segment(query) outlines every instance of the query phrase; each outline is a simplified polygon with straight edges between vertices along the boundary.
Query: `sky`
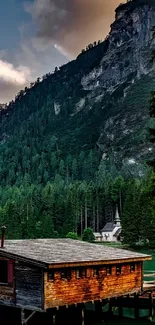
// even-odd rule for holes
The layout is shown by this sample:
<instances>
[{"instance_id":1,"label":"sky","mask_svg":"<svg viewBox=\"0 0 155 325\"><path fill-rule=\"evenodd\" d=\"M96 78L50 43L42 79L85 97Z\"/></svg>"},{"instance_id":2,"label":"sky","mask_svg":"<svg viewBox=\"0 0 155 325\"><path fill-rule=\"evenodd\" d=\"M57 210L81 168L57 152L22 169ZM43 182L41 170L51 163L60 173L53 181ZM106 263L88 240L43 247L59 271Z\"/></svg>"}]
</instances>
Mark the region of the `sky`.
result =
<instances>
[{"instance_id":1,"label":"sky","mask_svg":"<svg viewBox=\"0 0 155 325\"><path fill-rule=\"evenodd\" d=\"M90 43L96 40L104 39L109 32L110 26L114 19L114 10L120 2L120 0L1 0L0 21L0 103L4 103L8 102L14 98L18 91L28 85L38 77L53 71L56 66L60 66L73 59L80 53L81 49L86 47Z\"/></svg>"}]
</instances>

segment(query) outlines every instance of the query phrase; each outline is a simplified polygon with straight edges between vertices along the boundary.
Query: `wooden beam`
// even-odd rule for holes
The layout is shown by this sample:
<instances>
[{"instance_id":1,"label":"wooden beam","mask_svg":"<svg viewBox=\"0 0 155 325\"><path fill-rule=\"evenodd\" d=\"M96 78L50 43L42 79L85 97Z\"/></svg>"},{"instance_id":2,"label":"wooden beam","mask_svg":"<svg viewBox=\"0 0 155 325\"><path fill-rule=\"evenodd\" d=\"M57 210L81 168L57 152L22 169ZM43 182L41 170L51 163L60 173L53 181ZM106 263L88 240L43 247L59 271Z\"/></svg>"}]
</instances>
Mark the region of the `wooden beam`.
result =
<instances>
[{"instance_id":1,"label":"wooden beam","mask_svg":"<svg viewBox=\"0 0 155 325\"><path fill-rule=\"evenodd\" d=\"M152 260L152 257L148 256L149 257L145 257L139 258L141 257L134 258L130 258L114 259L108 260L90 261L82 262L78 261L73 263L72 262L66 263L56 263L50 264L48 265L48 269L56 269L70 267L82 267L96 266L107 265L122 264L126 264L136 262L143 262L148 260Z\"/></svg>"},{"instance_id":2,"label":"wooden beam","mask_svg":"<svg viewBox=\"0 0 155 325\"><path fill-rule=\"evenodd\" d=\"M34 310L25 320L25 324L27 324L27 323L33 316L36 312Z\"/></svg>"},{"instance_id":3,"label":"wooden beam","mask_svg":"<svg viewBox=\"0 0 155 325\"><path fill-rule=\"evenodd\" d=\"M55 325L56 323L56 314L53 314L53 320L52 324Z\"/></svg>"},{"instance_id":4,"label":"wooden beam","mask_svg":"<svg viewBox=\"0 0 155 325\"><path fill-rule=\"evenodd\" d=\"M154 314L153 301L153 297L152 293L149 293L149 317L152 318Z\"/></svg>"},{"instance_id":5,"label":"wooden beam","mask_svg":"<svg viewBox=\"0 0 155 325\"><path fill-rule=\"evenodd\" d=\"M85 308L83 303L82 308L81 314L82 318L82 325L86 324L85 323Z\"/></svg>"},{"instance_id":6,"label":"wooden beam","mask_svg":"<svg viewBox=\"0 0 155 325\"><path fill-rule=\"evenodd\" d=\"M113 314L112 307L112 303L110 298L109 300L109 307L108 312L110 316Z\"/></svg>"},{"instance_id":7,"label":"wooden beam","mask_svg":"<svg viewBox=\"0 0 155 325\"><path fill-rule=\"evenodd\" d=\"M25 325L25 314L24 309L21 309L21 325Z\"/></svg>"},{"instance_id":8,"label":"wooden beam","mask_svg":"<svg viewBox=\"0 0 155 325\"><path fill-rule=\"evenodd\" d=\"M139 317L139 295L137 294L134 295L135 303L135 319L138 319Z\"/></svg>"},{"instance_id":9,"label":"wooden beam","mask_svg":"<svg viewBox=\"0 0 155 325\"><path fill-rule=\"evenodd\" d=\"M119 317L122 318L123 316L123 311L122 302L122 298L123 297L119 298Z\"/></svg>"},{"instance_id":10,"label":"wooden beam","mask_svg":"<svg viewBox=\"0 0 155 325\"><path fill-rule=\"evenodd\" d=\"M36 312L37 311L32 311L30 315L26 318L25 315L25 310L23 309L21 309L21 325L27 325L27 323L33 316Z\"/></svg>"},{"instance_id":11,"label":"wooden beam","mask_svg":"<svg viewBox=\"0 0 155 325\"><path fill-rule=\"evenodd\" d=\"M102 322L103 316L102 306L102 302L99 300L100 301L96 301L95 304L95 309L97 320L98 321Z\"/></svg>"}]
</instances>

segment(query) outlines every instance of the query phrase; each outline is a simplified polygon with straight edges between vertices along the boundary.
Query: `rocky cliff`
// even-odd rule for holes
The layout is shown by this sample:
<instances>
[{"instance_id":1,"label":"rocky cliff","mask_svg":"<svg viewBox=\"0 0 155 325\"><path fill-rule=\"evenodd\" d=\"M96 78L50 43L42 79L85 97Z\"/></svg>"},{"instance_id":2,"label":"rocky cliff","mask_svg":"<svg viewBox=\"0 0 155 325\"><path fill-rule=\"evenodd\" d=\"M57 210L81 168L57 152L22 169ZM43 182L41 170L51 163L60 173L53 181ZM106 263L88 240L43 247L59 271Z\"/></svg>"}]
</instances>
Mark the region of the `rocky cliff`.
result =
<instances>
[{"instance_id":1,"label":"rocky cliff","mask_svg":"<svg viewBox=\"0 0 155 325\"><path fill-rule=\"evenodd\" d=\"M105 158L111 149L117 160L118 155L122 157L127 157L132 161L152 151L152 147L146 144L145 140L146 130L148 126L149 115L148 102L148 93L154 85L155 79L154 80L155 67L151 61L152 51L155 45L152 28L155 24L155 10L153 2L147 3L147 1L132 1L120 6L116 9L115 21L111 26L111 31L106 41L107 45L106 49L98 67L92 70L82 78L82 84L85 90L90 90L89 98L94 98L94 100L102 103L102 109L105 109L104 99L109 94L111 103L110 106L117 106L104 121L102 131L98 143L102 149Z\"/></svg>"},{"instance_id":2,"label":"rocky cliff","mask_svg":"<svg viewBox=\"0 0 155 325\"><path fill-rule=\"evenodd\" d=\"M6 165L10 162L9 169L13 168L15 174L21 175L21 170L24 166L24 173L34 171L31 176L34 182L37 172L44 155L46 168L50 175L50 156L55 142L59 162L70 154L75 157L79 156L81 152L88 152L96 147L100 149L103 159L108 160L110 155L117 165L130 164L136 164L153 155L153 149L148 140L148 128L152 122L149 117L149 103L151 96L151 91L155 89L155 67L151 60L151 53L155 46L152 29L155 24L155 10L154 1L148 0L133 0L119 6L116 10L116 16L109 35L104 42L79 55L77 59L57 69L54 74L49 74L38 80L33 87L27 88L16 96L16 100L9 105L7 109L1 112L0 119L0 137L1 141L0 154L0 163L1 179L7 179ZM21 156L26 153L27 161L21 162ZM14 157L11 156L12 148Z\"/></svg>"},{"instance_id":3,"label":"rocky cliff","mask_svg":"<svg viewBox=\"0 0 155 325\"><path fill-rule=\"evenodd\" d=\"M152 51L155 45L152 29L155 23L155 10L153 2L139 1L131 1L124 5L120 5L116 10L116 16L115 21L111 26L111 31L106 41L106 48L98 66L91 70L88 74L84 75L81 81L84 89L90 91L89 96L90 103L93 107L93 102L100 102L102 109L106 111L107 105L110 109L110 114L105 114L104 121L101 122L102 128L98 143L102 150L105 159L111 150L116 159L121 157L122 160L127 157L131 161L145 159L152 152L152 148L147 141L147 131L149 124L149 93L155 85L155 81L154 76L155 68L151 61ZM107 99L108 94L110 98Z\"/></svg>"},{"instance_id":4,"label":"rocky cliff","mask_svg":"<svg viewBox=\"0 0 155 325\"><path fill-rule=\"evenodd\" d=\"M153 72L153 68L150 62L152 48L155 43L152 38L153 34L152 29L155 23L155 11L151 5L143 5L136 7L135 6L131 7L131 3L119 6L116 10L116 17L115 21L111 26L111 31L107 40L107 48L98 67L82 78L82 82L84 89L91 90L101 89L103 94L104 92L113 93L121 84L130 83L132 84L143 76Z\"/></svg>"}]
</instances>

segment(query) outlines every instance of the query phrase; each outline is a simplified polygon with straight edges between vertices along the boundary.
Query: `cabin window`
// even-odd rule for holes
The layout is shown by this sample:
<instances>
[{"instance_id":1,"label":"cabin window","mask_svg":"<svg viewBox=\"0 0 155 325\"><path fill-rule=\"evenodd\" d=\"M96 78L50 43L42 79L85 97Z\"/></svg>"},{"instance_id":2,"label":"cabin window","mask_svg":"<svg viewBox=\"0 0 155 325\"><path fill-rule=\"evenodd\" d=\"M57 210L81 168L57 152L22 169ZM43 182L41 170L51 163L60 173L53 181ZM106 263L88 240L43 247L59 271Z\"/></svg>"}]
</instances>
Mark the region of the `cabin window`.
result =
<instances>
[{"instance_id":1,"label":"cabin window","mask_svg":"<svg viewBox=\"0 0 155 325\"><path fill-rule=\"evenodd\" d=\"M90 269L86 269L86 277L89 278L90 276Z\"/></svg>"},{"instance_id":2,"label":"cabin window","mask_svg":"<svg viewBox=\"0 0 155 325\"><path fill-rule=\"evenodd\" d=\"M133 272L135 272L135 263L131 263L133 264L130 264L130 270L131 274Z\"/></svg>"},{"instance_id":3,"label":"cabin window","mask_svg":"<svg viewBox=\"0 0 155 325\"><path fill-rule=\"evenodd\" d=\"M0 283L8 284L8 261L6 260L0 260Z\"/></svg>"},{"instance_id":4,"label":"cabin window","mask_svg":"<svg viewBox=\"0 0 155 325\"><path fill-rule=\"evenodd\" d=\"M65 270L61 270L60 272L61 276L61 279L71 279L71 270L63 269Z\"/></svg>"},{"instance_id":5,"label":"cabin window","mask_svg":"<svg viewBox=\"0 0 155 325\"><path fill-rule=\"evenodd\" d=\"M78 268L76 271L76 277L77 279L80 278L80 270Z\"/></svg>"},{"instance_id":6,"label":"cabin window","mask_svg":"<svg viewBox=\"0 0 155 325\"><path fill-rule=\"evenodd\" d=\"M106 275L111 275L112 271L111 265L110 267L109 265L106 269Z\"/></svg>"},{"instance_id":7,"label":"cabin window","mask_svg":"<svg viewBox=\"0 0 155 325\"><path fill-rule=\"evenodd\" d=\"M80 278L88 276L87 275L87 273L85 268L80 268L76 270L76 278Z\"/></svg>"},{"instance_id":8,"label":"cabin window","mask_svg":"<svg viewBox=\"0 0 155 325\"><path fill-rule=\"evenodd\" d=\"M99 275L99 268L94 268L93 271L93 275L94 277L98 277Z\"/></svg>"},{"instance_id":9,"label":"cabin window","mask_svg":"<svg viewBox=\"0 0 155 325\"><path fill-rule=\"evenodd\" d=\"M119 275L121 274L122 270L122 269L121 265L117 265L116 268L116 274Z\"/></svg>"},{"instance_id":10,"label":"cabin window","mask_svg":"<svg viewBox=\"0 0 155 325\"><path fill-rule=\"evenodd\" d=\"M51 269L48 273L48 281L53 281L54 279L54 271L52 270Z\"/></svg>"}]
</instances>

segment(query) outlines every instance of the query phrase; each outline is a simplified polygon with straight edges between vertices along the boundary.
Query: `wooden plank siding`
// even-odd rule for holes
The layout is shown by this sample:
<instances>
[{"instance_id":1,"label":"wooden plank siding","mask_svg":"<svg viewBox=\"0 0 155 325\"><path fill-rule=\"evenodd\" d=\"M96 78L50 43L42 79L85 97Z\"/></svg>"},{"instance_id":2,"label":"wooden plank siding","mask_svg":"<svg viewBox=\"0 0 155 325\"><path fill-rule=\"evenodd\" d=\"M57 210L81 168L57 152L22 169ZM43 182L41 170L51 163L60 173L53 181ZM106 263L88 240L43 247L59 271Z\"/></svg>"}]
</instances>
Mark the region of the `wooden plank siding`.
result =
<instances>
[{"instance_id":1,"label":"wooden plank siding","mask_svg":"<svg viewBox=\"0 0 155 325\"><path fill-rule=\"evenodd\" d=\"M116 270L116 265L111 265L111 274L109 275L106 274L106 266L101 265L98 277L94 275L93 269L89 266L86 271L86 277L76 278L76 269L71 270L71 279L61 279L60 270L54 270L54 280L48 280L48 272L44 272L44 306L45 310L49 308L85 302L89 302L93 300L97 300L109 298L116 297L126 294L133 293L141 291L142 263L138 262L135 265L135 271L131 272L129 263L122 265L122 271L120 275L117 275Z\"/></svg>"},{"instance_id":2,"label":"wooden plank siding","mask_svg":"<svg viewBox=\"0 0 155 325\"><path fill-rule=\"evenodd\" d=\"M13 306L15 305L15 299L14 286L12 285L0 285L0 305L4 305Z\"/></svg>"},{"instance_id":3,"label":"wooden plank siding","mask_svg":"<svg viewBox=\"0 0 155 325\"><path fill-rule=\"evenodd\" d=\"M19 307L23 307L23 305L25 309L41 310L43 306L42 296L43 286L43 277L41 268L25 264L26 263L16 262L15 267L15 275L16 297L16 306Z\"/></svg>"}]
</instances>

